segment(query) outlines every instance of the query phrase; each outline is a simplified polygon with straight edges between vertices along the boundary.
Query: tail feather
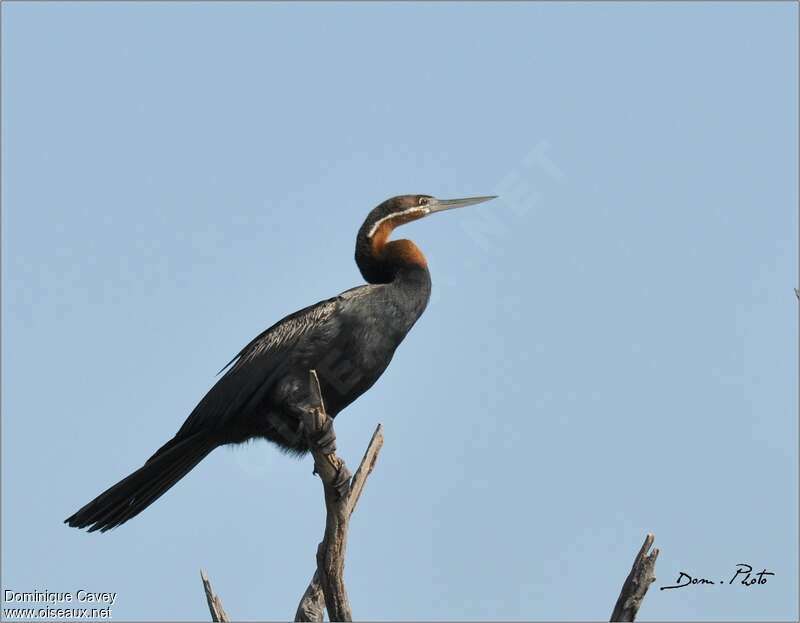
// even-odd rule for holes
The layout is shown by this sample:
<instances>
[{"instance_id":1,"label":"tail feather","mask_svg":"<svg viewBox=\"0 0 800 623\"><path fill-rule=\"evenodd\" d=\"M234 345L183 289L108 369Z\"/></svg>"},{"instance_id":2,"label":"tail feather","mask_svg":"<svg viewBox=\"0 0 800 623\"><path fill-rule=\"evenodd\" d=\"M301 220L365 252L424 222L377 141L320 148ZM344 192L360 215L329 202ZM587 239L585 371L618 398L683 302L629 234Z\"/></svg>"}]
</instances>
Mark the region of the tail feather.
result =
<instances>
[{"instance_id":1,"label":"tail feather","mask_svg":"<svg viewBox=\"0 0 800 623\"><path fill-rule=\"evenodd\" d=\"M72 527L88 528L89 533L98 530L103 532L122 524L138 514L154 502L182 478L216 447L216 443L209 440L206 436L194 435L182 440L173 439L160 449L140 468L102 493L64 521Z\"/></svg>"}]
</instances>

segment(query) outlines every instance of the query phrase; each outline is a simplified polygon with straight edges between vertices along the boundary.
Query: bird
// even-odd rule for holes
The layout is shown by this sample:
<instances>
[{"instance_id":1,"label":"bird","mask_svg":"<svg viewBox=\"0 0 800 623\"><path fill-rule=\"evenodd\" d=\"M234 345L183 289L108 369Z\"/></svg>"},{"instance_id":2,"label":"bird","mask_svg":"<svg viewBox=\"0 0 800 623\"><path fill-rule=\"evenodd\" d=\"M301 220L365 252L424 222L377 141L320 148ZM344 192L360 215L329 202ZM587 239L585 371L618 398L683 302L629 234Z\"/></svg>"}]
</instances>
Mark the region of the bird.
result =
<instances>
[{"instance_id":1,"label":"bird","mask_svg":"<svg viewBox=\"0 0 800 623\"><path fill-rule=\"evenodd\" d=\"M431 294L431 279L426 258L417 245L409 239L389 240L394 228L436 213L489 201L497 196L483 196L444 200L426 194L394 196L371 210L356 235L355 261L366 283L288 315L255 337L220 371L222 375L191 412L176 434L153 454L144 465L96 497L63 522L72 527L104 532L127 522L156 501L217 447L265 438L290 455L303 456L315 441L304 433L303 416L314 405L315 389L324 395L326 413L332 419L373 385L391 362L396 349L426 309ZM330 428L315 442L329 451L336 438ZM317 372L319 388L311 388L311 369Z\"/></svg>"}]
</instances>

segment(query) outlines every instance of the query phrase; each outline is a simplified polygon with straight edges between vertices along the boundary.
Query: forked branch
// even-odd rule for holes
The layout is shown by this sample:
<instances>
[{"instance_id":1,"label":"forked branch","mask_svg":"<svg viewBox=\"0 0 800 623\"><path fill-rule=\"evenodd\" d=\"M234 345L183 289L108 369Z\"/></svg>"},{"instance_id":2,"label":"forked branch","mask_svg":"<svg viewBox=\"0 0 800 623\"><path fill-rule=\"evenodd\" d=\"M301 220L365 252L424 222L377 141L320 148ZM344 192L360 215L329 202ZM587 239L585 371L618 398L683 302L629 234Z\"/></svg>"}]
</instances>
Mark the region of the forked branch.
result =
<instances>
[{"instance_id":1,"label":"forked branch","mask_svg":"<svg viewBox=\"0 0 800 623\"><path fill-rule=\"evenodd\" d=\"M352 621L352 613L343 576L348 530L350 517L362 492L367 479L374 466L383 443L382 426L378 424L355 476L351 478L343 460L335 454L335 445L332 451L325 452L316 444L310 443L316 471L323 482L326 510L326 524L324 536L317 550L317 569L297 609L296 621L321 621L322 610L319 598L323 599L331 621ZM304 426L310 438L314 438L320 432L330 427L316 372L312 370L310 374L312 405L304 421Z\"/></svg>"},{"instance_id":2,"label":"forked branch","mask_svg":"<svg viewBox=\"0 0 800 623\"><path fill-rule=\"evenodd\" d=\"M312 370L310 374L312 405L302 421L315 464L315 473L319 474L323 484L326 508L326 523L324 537L317 550L317 567L296 611L295 621L323 621L326 607L331 621L352 621L352 614L344 582L343 575L349 520L362 493L367 479L374 466L383 443L383 427L379 424L374 432L357 471L352 479L344 462L335 452L335 444L329 443L325 450L313 441L321 436L336 437L332 433L332 421L326 413L316 372ZM214 592L205 571L201 571L204 588L213 621L229 621L220 599Z\"/></svg>"}]
</instances>

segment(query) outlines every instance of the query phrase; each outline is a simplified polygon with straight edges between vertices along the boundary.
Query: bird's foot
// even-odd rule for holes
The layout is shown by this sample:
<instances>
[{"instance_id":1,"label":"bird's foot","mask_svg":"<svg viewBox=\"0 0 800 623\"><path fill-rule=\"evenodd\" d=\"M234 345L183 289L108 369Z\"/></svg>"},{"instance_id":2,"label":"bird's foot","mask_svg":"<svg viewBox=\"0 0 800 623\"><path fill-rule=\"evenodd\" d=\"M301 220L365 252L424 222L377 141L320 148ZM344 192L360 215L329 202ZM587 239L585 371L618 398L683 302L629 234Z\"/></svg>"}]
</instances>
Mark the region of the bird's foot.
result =
<instances>
[{"instance_id":1,"label":"bird's foot","mask_svg":"<svg viewBox=\"0 0 800 623\"><path fill-rule=\"evenodd\" d=\"M336 449L336 435L333 426L332 420L329 416L319 428L319 429L308 434L309 443L313 444L316 450L327 455L335 453Z\"/></svg>"},{"instance_id":2,"label":"bird's foot","mask_svg":"<svg viewBox=\"0 0 800 623\"><path fill-rule=\"evenodd\" d=\"M336 467L336 474L333 481L330 485L337 494L338 499L345 499L349 492L352 475L342 460L335 457L336 445L336 437L332 418L327 417L320 423L319 414L312 411L301 421L301 426L306 432L306 437L311 450L325 456L324 460L328 461L331 465ZM315 457L314 474L318 474L317 465L318 457Z\"/></svg>"}]
</instances>

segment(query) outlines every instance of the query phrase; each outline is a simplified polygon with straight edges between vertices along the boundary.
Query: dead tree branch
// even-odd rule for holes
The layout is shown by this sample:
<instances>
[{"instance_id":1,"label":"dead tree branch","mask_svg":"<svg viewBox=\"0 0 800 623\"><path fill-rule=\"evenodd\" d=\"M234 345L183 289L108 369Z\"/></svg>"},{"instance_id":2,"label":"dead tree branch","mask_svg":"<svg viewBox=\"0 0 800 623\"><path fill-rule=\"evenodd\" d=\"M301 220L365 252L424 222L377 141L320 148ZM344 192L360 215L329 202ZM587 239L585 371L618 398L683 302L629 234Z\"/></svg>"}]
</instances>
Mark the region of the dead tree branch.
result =
<instances>
[{"instance_id":1,"label":"dead tree branch","mask_svg":"<svg viewBox=\"0 0 800 623\"><path fill-rule=\"evenodd\" d=\"M383 444L383 427L379 424L374 432L359 466L350 484L347 502L347 517L351 516L359 500L368 476L372 471L376 462L378 454ZM301 600L295 615L295 622L320 622L324 620L325 601L324 594L320 581L318 569L314 574Z\"/></svg>"},{"instance_id":2,"label":"dead tree branch","mask_svg":"<svg viewBox=\"0 0 800 623\"><path fill-rule=\"evenodd\" d=\"M378 424L355 476L351 478L344 462L335 452L335 446L324 448L318 444L310 443L316 471L323 482L326 510L325 534L317 552L317 570L298 607L295 620L321 620L320 593L323 598L331 621L352 621L352 615L343 575L349 520L383 444L382 426ZM312 406L304 420L304 427L311 440L331 427L332 423L326 414L316 371L311 370L310 375Z\"/></svg>"},{"instance_id":3,"label":"dead tree branch","mask_svg":"<svg viewBox=\"0 0 800 623\"><path fill-rule=\"evenodd\" d=\"M326 523L324 537L317 550L317 568L298 606L294 621L323 621L326 607L331 621L352 621L352 614L343 578L344 562L349 521L362 493L367 479L373 469L383 443L383 427L379 424L374 432L357 471L352 479L344 461L335 454L335 436L332 426L332 420L326 413L316 372L312 370L310 374L312 406L304 416L303 425L314 460L315 470L323 482L326 508ZM205 571L200 571L209 607L213 621L230 621L218 596L214 593Z\"/></svg>"},{"instance_id":4,"label":"dead tree branch","mask_svg":"<svg viewBox=\"0 0 800 623\"><path fill-rule=\"evenodd\" d=\"M210 581L205 571L201 569L201 577L212 619L215 622L229 622L230 620L223 607L220 599L214 592Z\"/></svg>"},{"instance_id":5,"label":"dead tree branch","mask_svg":"<svg viewBox=\"0 0 800 623\"><path fill-rule=\"evenodd\" d=\"M650 586L655 580L654 572L655 564L659 552L659 548L654 548L652 552L647 554L654 542L654 537L653 533L648 533L642 546L635 559L631 570L624 583L610 620L612 622L633 622L641 605L642 601Z\"/></svg>"}]
</instances>

